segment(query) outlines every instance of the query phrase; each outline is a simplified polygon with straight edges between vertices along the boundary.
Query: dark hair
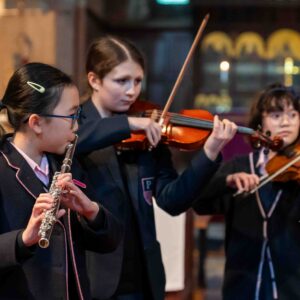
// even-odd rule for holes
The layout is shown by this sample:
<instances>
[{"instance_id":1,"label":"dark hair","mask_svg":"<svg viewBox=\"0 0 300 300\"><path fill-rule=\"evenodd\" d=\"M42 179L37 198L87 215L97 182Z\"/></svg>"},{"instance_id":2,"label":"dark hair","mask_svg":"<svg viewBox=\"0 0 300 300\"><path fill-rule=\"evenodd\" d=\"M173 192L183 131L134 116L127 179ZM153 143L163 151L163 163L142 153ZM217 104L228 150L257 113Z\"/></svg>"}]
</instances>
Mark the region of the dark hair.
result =
<instances>
[{"instance_id":1,"label":"dark hair","mask_svg":"<svg viewBox=\"0 0 300 300\"><path fill-rule=\"evenodd\" d=\"M126 40L119 37L109 36L105 36L93 42L90 46L88 52L86 64L86 73L90 72L94 72L99 78L101 80L114 68L118 65L127 60L131 59L135 62L140 65L144 72L145 70L145 62L143 56L139 50L130 42Z\"/></svg>"},{"instance_id":2,"label":"dark hair","mask_svg":"<svg viewBox=\"0 0 300 300\"><path fill-rule=\"evenodd\" d=\"M284 105L288 104L292 105L294 109L300 112L300 108L299 97L296 93L293 88L289 87L285 87L285 86L279 83L275 83L270 85L257 96L252 105L250 111L250 116L248 126L255 129L262 125L262 118L263 112L282 111L284 110Z\"/></svg>"},{"instance_id":3,"label":"dark hair","mask_svg":"<svg viewBox=\"0 0 300 300\"><path fill-rule=\"evenodd\" d=\"M12 128L17 132L21 126L29 117L32 113L41 114L51 113L57 105L59 103L64 87L73 85L74 83L70 77L58 69L46 64L40 63L29 63L19 68L12 76L9 81L0 106L0 110L4 108L7 110L8 120Z\"/></svg>"}]
</instances>

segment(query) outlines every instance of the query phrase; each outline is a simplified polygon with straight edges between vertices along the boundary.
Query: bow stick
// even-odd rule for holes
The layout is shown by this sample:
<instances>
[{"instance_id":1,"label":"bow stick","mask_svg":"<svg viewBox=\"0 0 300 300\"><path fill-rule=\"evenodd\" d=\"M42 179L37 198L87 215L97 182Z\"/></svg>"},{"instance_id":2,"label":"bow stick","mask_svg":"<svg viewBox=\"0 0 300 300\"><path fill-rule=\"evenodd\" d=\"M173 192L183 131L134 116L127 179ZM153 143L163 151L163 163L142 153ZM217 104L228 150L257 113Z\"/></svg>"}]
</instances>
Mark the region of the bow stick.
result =
<instances>
[{"instance_id":1,"label":"bow stick","mask_svg":"<svg viewBox=\"0 0 300 300\"><path fill-rule=\"evenodd\" d=\"M159 122L160 125L163 125L166 116L174 99L175 95L182 80L186 69L189 62L194 52L203 32L205 28L209 18L209 14L207 14L204 18L199 28L195 38L187 56L179 74L171 92L169 97L163 110L160 117Z\"/></svg>"}]
</instances>

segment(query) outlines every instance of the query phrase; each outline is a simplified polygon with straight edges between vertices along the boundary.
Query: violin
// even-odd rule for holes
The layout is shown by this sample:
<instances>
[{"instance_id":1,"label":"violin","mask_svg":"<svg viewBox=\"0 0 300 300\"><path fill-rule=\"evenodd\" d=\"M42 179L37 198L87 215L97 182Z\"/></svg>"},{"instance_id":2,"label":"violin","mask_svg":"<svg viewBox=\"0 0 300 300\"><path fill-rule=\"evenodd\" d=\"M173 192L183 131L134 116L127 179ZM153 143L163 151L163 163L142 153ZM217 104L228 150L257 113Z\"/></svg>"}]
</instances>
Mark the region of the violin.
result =
<instances>
[{"instance_id":1,"label":"violin","mask_svg":"<svg viewBox=\"0 0 300 300\"><path fill-rule=\"evenodd\" d=\"M203 146L213 127L213 115L207 111L201 110L184 110L179 113L169 113L169 108L170 108L188 65L209 19L209 14L207 14L201 23L194 40L185 60L174 85L164 108L162 111L156 109L148 110L144 110L144 116L149 116L163 127L161 142L170 146L176 147L182 150L194 150ZM244 127L238 127L238 132L248 134L259 144L267 147L273 150L280 149L282 145L282 140L277 138L273 140L259 132L256 132L252 129ZM131 138L121 142L117 147L119 150L142 149L142 150L149 149L149 146L145 134L143 133L132 133Z\"/></svg>"},{"instance_id":2,"label":"violin","mask_svg":"<svg viewBox=\"0 0 300 300\"><path fill-rule=\"evenodd\" d=\"M168 113L164 119L161 143L185 151L191 151L199 149L202 147L213 129L213 115L209 112L205 110L193 109L185 109L178 113ZM277 138L271 139L266 135L259 131L256 131L250 128L238 126L237 132L243 134L249 135L251 139L252 144L258 147L263 146L277 152L282 147L283 143L281 138ZM140 150L146 150L150 147L144 132L135 132L137 133L132 133L130 138L122 141L116 146L120 150L131 150L135 149ZM156 108L158 107L145 101L139 101L131 108L130 113L135 112L135 116L139 110L143 111L138 114L142 117L149 117L158 122L162 112ZM151 109L142 110L144 108L151 108Z\"/></svg>"},{"instance_id":3,"label":"violin","mask_svg":"<svg viewBox=\"0 0 300 300\"><path fill-rule=\"evenodd\" d=\"M271 181L282 182L295 181L300 183L300 145L298 142L292 149L291 153L291 148L280 151L280 152L268 161L265 168L268 174L261 177L259 185L254 188L248 192L238 192L233 195L236 196L242 194L245 196L251 194L255 192L266 184Z\"/></svg>"},{"instance_id":4,"label":"violin","mask_svg":"<svg viewBox=\"0 0 300 300\"><path fill-rule=\"evenodd\" d=\"M268 161L266 166L266 170L272 179L273 181L282 182L292 181L296 181L300 184L300 144L297 144L294 148L292 153L288 155L284 153L278 154Z\"/></svg>"}]
</instances>

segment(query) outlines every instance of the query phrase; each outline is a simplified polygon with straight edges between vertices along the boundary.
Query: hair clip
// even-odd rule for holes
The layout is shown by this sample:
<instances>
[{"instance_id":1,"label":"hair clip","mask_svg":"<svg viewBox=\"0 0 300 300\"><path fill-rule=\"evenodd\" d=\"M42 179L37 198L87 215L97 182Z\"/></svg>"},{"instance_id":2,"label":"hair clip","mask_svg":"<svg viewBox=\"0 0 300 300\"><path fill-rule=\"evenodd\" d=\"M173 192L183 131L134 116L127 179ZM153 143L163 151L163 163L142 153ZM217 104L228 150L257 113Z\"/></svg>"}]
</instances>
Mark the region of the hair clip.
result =
<instances>
[{"instance_id":1,"label":"hair clip","mask_svg":"<svg viewBox=\"0 0 300 300\"><path fill-rule=\"evenodd\" d=\"M31 81L27 81L26 83L32 88L39 92L39 93L43 93L45 92L45 88L42 86L36 83Z\"/></svg>"}]
</instances>

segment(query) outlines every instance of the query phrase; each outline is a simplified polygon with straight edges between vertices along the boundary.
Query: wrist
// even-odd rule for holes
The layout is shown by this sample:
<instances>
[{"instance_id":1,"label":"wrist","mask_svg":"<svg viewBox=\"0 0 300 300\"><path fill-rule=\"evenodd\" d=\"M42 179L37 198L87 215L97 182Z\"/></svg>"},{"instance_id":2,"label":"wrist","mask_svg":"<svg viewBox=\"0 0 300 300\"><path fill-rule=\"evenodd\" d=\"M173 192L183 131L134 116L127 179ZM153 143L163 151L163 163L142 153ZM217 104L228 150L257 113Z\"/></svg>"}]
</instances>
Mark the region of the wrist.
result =
<instances>
[{"instance_id":1,"label":"wrist","mask_svg":"<svg viewBox=\"0 0 300 300\"><path fill-rule=\"evenodd\" d=\"M22 236L21 236L23 244L27 247L29 248L29 247L33 246L36 242L29 237L31 236L28 236L27 232L25 229L22 233Z\"/></svg>"},{"instance_id":2,"label":"wrist","mask_svg":"<svg viewBox=\"0 0 300 300\"><path fill-rule=\"evenodd\" d=\"M135 119L134 117L128 117L128 122L130 130L136 130Z\"/></svg>"},{"instance_id":3,"label":"wrist","mask_svg":"<svg viewBox=\"0 0 300 300\"><path fill-rule=\"evenodd\" d=\"M227 176L226 179L226 185L230 187L232 183L233 179L233 175L231 174Z\"/></svg>"},{"instance_id":4,"label":"wrist","mask_svg":"<svg viewBox=\"0 0 300 300\"><path fill-rule=\"evenodd\" d=\"M92 201L91 200L88 206L87 206L82 215L89 221L93 221L96 217L99 212L100 208L99 206L96 202Z\"/></svg>"},{"instance_id":5,"label":"wrist","mask_svg":"<svg viewBox=\"0 0 300 300\"><path fill-rule=\"evenodd\" d=\"M211 149L206 145L205 144L203 148L206 155L211 161L215 161L218 156L220 152L221 151L217 148Z\"/></svg>"}]
</instances>

